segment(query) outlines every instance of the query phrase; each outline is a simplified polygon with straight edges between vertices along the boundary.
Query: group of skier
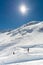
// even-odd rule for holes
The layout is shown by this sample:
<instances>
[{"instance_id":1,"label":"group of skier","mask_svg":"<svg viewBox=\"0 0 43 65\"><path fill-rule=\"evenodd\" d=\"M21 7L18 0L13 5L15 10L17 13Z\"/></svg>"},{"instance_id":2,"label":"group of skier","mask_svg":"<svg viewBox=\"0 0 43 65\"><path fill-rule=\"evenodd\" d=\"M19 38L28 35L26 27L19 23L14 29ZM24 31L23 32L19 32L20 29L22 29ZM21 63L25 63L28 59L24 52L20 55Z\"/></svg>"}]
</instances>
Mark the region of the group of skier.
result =
<instances>
[{"instance_id":1,"label":"group of skier","mask_svg":"<svg viewBox=\"0 0 43 65\"><path fill-rule=\"evenodd\" d=\"M27 52L29 53L29 48L27 48ZM13 52L13 56L15 53L16 52Z\"/></svg>"}]
</instances>

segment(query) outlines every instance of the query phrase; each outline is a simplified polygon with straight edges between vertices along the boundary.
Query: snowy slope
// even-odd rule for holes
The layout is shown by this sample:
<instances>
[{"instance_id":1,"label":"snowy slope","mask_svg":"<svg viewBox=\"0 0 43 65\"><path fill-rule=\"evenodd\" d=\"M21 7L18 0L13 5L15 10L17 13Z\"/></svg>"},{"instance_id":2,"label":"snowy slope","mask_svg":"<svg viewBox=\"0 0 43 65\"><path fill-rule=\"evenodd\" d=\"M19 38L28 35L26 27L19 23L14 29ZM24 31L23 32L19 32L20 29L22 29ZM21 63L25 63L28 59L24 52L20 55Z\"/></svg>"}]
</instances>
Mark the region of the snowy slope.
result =
<instances>
[{"instance_id":1,"label":"snowy slope","mask_svg":"<svg viewBox=\"0 0 43 65\"><path fill-rule=\"evenodd\" d=\"M32 21L32 22L25 24L22 26L14 30L2 33L0 33L0 65L43 65L43 21L39 22L35 21ZM28 53L28 49L29 47L29 51ZM14 55L13 53L14 51Z\"/></svg>"}]
</instances>

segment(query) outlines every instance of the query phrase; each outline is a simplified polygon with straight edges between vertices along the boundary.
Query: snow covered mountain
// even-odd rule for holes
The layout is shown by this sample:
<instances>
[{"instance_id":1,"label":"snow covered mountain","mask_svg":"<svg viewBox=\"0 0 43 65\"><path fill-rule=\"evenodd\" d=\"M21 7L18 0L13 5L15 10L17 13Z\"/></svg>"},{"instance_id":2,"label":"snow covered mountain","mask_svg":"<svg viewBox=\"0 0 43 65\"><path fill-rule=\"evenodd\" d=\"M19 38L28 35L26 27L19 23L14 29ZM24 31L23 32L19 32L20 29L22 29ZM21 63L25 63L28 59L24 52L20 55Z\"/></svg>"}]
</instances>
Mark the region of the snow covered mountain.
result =
<instances>
[{"instance_id":1,"label":"snow covered mountain","mask_svg":"<svg viewBox=\"0 0 43 65\"><path fill-rule=\"evenodd\" d=\"M43 65L43 21L39 22L35 21L32 21L32 22L25 24L22 26L14 30L12 30L7 32L1 33L0 31L0 65ZM28 51L28 49L29 49L29 50Z\"/></svg>"}]
</instances>

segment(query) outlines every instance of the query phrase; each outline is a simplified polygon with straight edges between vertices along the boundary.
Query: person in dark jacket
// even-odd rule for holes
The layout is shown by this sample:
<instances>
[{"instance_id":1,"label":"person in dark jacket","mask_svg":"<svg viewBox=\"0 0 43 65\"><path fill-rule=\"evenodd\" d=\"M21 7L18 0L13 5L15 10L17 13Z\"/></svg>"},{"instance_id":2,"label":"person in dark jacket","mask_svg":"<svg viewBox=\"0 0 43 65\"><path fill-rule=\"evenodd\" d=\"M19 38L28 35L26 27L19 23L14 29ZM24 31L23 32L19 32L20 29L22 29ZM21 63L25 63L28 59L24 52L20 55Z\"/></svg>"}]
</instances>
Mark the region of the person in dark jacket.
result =
<instances>
[{"instance_id":1,"label":"person in dark jacket","mask_svg":"<svg viewBox=\"0 0 43 65\"><path fill-rule=\"evenodd\" d=\"M13 56L15 53L16 52L13 52Z\"/></svg>"},{"instance_id":2,"label":"person in dark jacket","mask_svg":"<svg viewBox=\"0 0 43 65\"><path fill-rule=\"evenodd\" d=\"M29 54L29 47L27 50Z\"/></svg>"}]
</instances>

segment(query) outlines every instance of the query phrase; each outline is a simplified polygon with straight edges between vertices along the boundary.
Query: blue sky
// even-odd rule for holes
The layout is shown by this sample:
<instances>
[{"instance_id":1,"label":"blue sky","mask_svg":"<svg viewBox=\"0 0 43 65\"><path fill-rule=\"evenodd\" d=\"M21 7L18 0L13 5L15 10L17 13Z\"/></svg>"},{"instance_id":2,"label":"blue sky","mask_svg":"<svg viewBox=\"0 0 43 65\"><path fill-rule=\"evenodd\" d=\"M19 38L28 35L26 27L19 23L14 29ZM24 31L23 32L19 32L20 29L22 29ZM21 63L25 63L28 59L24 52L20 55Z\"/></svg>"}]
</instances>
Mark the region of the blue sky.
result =
<instances>
[{"instance_id":1,"label":"blue sky","mask_svg":"<svg viewBox=\"0 0 43 65\"><path fill-rule=\"evenodd\" d=\"M43 21L43 0L0 0L0 32L2 30L13 29L17 28L24 24L29 22L30 21ZM23 15L21 12L20 14L19 7L21 4L25 4L25 5L32 10L28 11L26 15Z\"/></svg>"}]
</instances>

